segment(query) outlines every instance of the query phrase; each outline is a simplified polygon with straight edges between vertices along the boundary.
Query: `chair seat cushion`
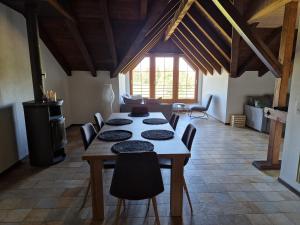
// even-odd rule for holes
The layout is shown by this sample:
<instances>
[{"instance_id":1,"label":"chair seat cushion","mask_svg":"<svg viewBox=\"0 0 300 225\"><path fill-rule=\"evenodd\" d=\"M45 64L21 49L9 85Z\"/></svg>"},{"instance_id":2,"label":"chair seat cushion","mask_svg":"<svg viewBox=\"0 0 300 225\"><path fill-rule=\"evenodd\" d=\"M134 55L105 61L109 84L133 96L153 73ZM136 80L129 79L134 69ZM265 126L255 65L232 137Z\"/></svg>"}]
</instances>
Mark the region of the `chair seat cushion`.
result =
<instances>
[{"instance_id":1,"label":"chair seat cushion","mask_svg":"<svg viewBox=\"0 0 300 225\"><path fill-rule=\"evenodd\" d=\"M169 169L173 168L172 167L172 164L171 159L168 159L162 158L160 159L159 160L160 168Z\"/></svg>"},{"instance_id":2,"label":"chair seat cushion","mask_svg":"<svg viewBox=\"0 0 300 225\"><path fill-rule=\"evenodd\" d=\"M190 110L199 111L205 111L206 109L207 108L201 105L191 105L190 108Z\"/></svg>"},{"instance_id":3,"label":"chair seat cushion","mask_svg":"<svg viewBox=\"0 0 300 225\"><path fill-rule=\"evenodd\" d=\"M103 163L103 167L106 169L114 169L115 168L115 164L116 164L115 160L105 160Z\"/></svg>"}]
</instances>

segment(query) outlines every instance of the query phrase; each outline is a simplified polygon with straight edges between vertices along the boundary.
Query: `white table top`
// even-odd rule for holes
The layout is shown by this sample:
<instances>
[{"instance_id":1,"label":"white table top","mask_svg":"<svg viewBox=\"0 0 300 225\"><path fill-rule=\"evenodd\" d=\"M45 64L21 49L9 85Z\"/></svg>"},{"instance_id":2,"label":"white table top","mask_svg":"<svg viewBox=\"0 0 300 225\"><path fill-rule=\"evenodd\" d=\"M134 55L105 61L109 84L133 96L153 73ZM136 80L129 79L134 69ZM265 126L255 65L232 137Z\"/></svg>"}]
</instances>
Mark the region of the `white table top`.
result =
<instances>
[{"instance_id":1,"label":"white table top","mask_svg":"<svg viewBox=\"0 0 300 225\"><path fill-rule=\"evenodd\" d=\"M140 135L144 131L154 129L164 129L174 131L169 123L165 124L157 125L148 125L143 123L144 118L165 118L162 113L158 113L154 112L147 117L129 117L127 113L113 113L109 119L124 118L133 120L133 123L127 125L119 126L113 126L105 125L101 130L101 132L109 130L117 130L121 129L127 130L132 132L132 137L128 140L145 140L151 142L154 146L154 150L158 155L159 157L163 158L190 157L190 153L179 137L175 132L173 139L167 140L149 140L145 139ZM116 159L116 154L111 151L112 144L118 143L116 142L106 142L100 140L96 137L92 143L89 147L86 152L83 152L82 159L87 160L101 160Z\"/></svg>"}]
</instances>

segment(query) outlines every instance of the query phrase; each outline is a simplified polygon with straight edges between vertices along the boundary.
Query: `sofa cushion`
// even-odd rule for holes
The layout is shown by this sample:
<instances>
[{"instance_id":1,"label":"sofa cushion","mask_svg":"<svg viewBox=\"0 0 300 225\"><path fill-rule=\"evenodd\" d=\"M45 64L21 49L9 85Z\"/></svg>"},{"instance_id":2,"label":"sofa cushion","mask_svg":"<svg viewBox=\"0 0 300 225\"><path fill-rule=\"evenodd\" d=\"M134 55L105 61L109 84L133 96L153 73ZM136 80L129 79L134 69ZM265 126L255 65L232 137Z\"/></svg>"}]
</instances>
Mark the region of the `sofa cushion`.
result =
<instances>
[{"instance_id":1,"label":"sofa cushion","mask_svg":"<svg viewBox=\"0 0 300 225\"><path fill-rule=\"evenodd\" d=\"M150 98L149 99L147 98L145 99L144 100L144 104L160 104L161 103L160 99Z\"/></svg>"},{"instance_id":2,"label":"sofa cushion","mask_svg":"<svg viewBox=\"0 0 300 225\"><path fill-rule=\"evenodd\" d=\"M137 99L133 99L126 96L123 96L123 100L125 104L142 104L143 99L142 98L138 99L137 97Z\"/></svg>"}]
</instances>

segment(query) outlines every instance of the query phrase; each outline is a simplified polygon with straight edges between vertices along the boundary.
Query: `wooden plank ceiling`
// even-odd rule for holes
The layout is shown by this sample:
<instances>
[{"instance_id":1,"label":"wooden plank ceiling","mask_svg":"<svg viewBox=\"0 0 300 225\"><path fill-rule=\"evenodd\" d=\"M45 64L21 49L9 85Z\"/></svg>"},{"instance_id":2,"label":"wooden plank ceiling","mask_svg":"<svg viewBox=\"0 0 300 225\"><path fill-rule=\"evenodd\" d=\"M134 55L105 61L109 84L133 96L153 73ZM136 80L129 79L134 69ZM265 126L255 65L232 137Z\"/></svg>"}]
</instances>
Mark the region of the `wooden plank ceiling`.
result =
<instances>
[{"instance_id":1,"label":"wooden plank ceiling","mask_svg":"<svg viewBox=\"0 0 300 225\"><path fill-rule=\"evenodd\" d=\"M247 0L115 0L44 0L39 2L39 24L40 36L67 74L71 75L71 70L86 70L96 77L96 70L110 70L112 76L117 76L120 72L125 73L137 65L145 54L156 50L168 52L172 49L176 52L183 52L189 61L191 61L205 74L221 73L222 69L228 71L231 77L239 77L246 71L259 71L260 77L270 70L275 74L279 74L281 68L277 61L279 50L281 30L283 15L279 12L283 6L292 0L263 0L259 1ZM0 1L24 14L25 0L11 1L7 0ZM276 20L273 15L273 23L267 18L274 14L276 15ZM263 26L267 23L267 27Z\"/></svg>"}]
</instances>

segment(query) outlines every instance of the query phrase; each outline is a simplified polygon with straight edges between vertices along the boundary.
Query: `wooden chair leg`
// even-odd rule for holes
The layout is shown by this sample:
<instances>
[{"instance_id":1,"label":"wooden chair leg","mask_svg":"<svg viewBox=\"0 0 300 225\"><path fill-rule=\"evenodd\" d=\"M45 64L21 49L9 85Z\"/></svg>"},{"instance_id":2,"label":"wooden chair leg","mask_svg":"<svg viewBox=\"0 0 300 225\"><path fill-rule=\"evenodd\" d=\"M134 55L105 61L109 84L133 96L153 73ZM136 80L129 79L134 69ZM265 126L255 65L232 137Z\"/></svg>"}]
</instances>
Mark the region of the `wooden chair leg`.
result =
<instances>
[{"instance_id":1,"label":"wooden chair leg","mask_svg":"<svg viewBox=\"0 0 300 225\"><path fill-rule=\"evenodd\" d=\"M154 210L156 222L157 225L160 225L160 222L158 212L156 199L154 196L152 199L152 202Z\"/></svg>"},{"instance_id":2,"label":"wooden chair leg","mask_svg":"<svg viewBox=\"0 0 300 225\"><path fill-rule=\"evenodd\" d=\"M186 183L185 178L183 178L184 182L184 187L183 185L184 189L184 190L186 193L188 201L191 211L192 215L193 213L192 202L191 201L188 190Z\"/></svg>"},{"instance_id":3,"label":"wooden chair leg","mask_svg":"<svg viewBox=\"0 0 300 225\"><path fill-rule=\"evenodd\" d=\"M113 224L118 225L121 208L123 199L122 201L122 199L118 199L116 211L115 219L115 223Z\"/></svg>"},{"instance_id":4,"label":"wooden chair leg","mask_svg":"<svg viewBox=\"0 0 300 225\"><path fill-rule=\"evenodd\" d=\"M91 180L89 179L88 187L87 187L84 197L82 204L79 210L81 210L85 205L87 198L91 185Z\"/></svg>"}]
</instances>

